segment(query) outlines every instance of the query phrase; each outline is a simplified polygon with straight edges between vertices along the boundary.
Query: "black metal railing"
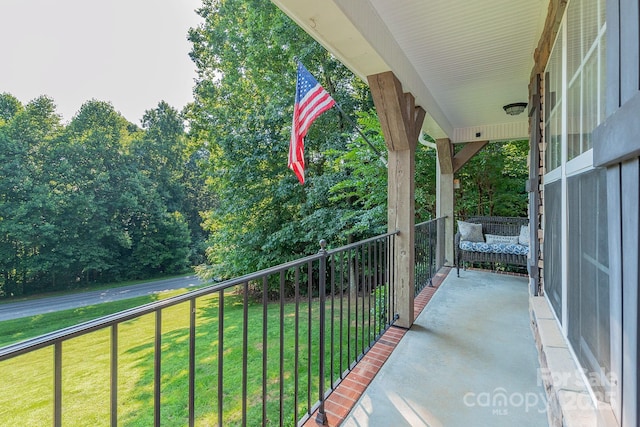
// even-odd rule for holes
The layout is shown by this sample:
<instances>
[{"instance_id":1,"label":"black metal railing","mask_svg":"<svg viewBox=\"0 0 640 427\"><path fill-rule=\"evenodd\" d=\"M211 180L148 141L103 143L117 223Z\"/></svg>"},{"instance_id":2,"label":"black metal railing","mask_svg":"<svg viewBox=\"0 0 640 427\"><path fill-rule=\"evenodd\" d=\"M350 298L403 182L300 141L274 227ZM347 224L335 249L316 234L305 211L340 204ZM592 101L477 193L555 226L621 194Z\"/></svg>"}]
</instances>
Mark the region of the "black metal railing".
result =
<instances>
[{"instance_id":1,"label":"black metal railing","mask_svg":"<svg viewBox=\"0 0 640 427\"><path fill-rule=\"evenodd\" d=\"M444 235L445 217L432 220L415 225L415 295L419 294L426 285L432 286L432 280L436 272L444 265L445 251L445 240Z\"/></svg>"},{"instance_id":2,"label":"black metal railing","mask_svg":"<svg viewBox=\"0 0 640 427\"><path fill-rule=\"evenodd\" d=\"M77 325L0 349L0 368L5 382L20 381L21 390L38 390L36 394L13 395L0 410L7 425L75 425L81 413L83 423L94 425L109 420L110 425L194 425L196 421L209 425L302 425L317 409L320 422L324 416L324 400L397 317L393 288L394 232L328 251L323 241L317 254L275 267ZM433 240L430 230L420 241L420 252ZM431 258L421 256L418 265L433 270Z\"/></svg>"}]
</instances>

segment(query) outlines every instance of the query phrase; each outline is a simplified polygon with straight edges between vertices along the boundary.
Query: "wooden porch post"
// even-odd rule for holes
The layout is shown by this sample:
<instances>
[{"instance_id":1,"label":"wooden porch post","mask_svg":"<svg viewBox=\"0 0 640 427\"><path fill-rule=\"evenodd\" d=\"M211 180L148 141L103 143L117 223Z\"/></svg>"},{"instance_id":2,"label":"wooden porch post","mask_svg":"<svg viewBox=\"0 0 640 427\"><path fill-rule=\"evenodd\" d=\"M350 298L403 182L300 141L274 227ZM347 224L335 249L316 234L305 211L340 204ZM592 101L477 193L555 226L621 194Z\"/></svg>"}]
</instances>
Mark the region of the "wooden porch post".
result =
<instances>
[{"instance_id":1,"label":"wooden porch post","mask_svg":"<svg viewBox=\"0 0 640 427\"><path fill-rule=\"evenodd\" d=\"M400 232L396 240L394 266L394 287L399 318L395 325L407 328L412 325L414 318L413 310L415 273L414 241L415 229L415 153L419 131L425 116L425 110L415 105L415 98L410 93L403 93L401 83L391 71L367 77L389 153L388 166L388 230Z\"/></svg>"},{"instance_id":2,"label":"wooden porch post","mask_svg":"<svg viewBox=\"0 0 640 427\"><path fill-rule=\"evenodd\" d=\"M446 138L444 139L438 139L436 142L438 162L436 196L436 215L438 218L445 217L445 231L444 235L445 241L445 265L451 266L455 264L454 255L454 192L453 181L454 177L453 162L453 146L450 140Z\"/></svg>"},{"instance_id":3,"label":"wooden porch post","mask_svg":"<svg viewBox=\"0 0 640 427\"><path fill-rule=\"evenodd\" d=\"M450 266L455 265L454 254L454 199L455 201L453 184L454 178L454 174L460 170L472 157L488 144L488 141L475 141L466 143L461 150L454 154L453 143L447 138L436 140L436 145L438 160L437 166L436 205L436 215L438 218L445 217L445 231L444 235L445 241L445 264Z\"/></svg>"}]
</instances>

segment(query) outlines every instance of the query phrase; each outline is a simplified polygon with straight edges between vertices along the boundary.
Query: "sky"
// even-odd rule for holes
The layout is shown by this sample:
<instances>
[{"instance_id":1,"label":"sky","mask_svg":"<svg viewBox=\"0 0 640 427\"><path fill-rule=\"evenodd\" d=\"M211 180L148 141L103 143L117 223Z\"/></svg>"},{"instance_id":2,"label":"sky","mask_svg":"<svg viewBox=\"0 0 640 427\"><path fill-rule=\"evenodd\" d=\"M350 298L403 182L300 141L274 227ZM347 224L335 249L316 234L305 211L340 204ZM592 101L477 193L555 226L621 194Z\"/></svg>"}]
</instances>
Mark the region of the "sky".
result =
<instances>
[{"instance_id":1,"label":"sky","mask_svg":"<svg viewBox=\"0 0 640 427\"><path fill-rule=\"evenodd\" d=\"M41 95L47 95L53 99L64 123L68 122L78 111L83 103L92 99L109 102L129 121L139 125L145 110L154 109L162 99L179 110L193 99L192 92L196 75L195 66L188 55L192 47L187 38L188 28L197 26L202 20L195 12L202 0L0 0L0 93L9 93L25 104Z\"/></svg>"}]
</instances>

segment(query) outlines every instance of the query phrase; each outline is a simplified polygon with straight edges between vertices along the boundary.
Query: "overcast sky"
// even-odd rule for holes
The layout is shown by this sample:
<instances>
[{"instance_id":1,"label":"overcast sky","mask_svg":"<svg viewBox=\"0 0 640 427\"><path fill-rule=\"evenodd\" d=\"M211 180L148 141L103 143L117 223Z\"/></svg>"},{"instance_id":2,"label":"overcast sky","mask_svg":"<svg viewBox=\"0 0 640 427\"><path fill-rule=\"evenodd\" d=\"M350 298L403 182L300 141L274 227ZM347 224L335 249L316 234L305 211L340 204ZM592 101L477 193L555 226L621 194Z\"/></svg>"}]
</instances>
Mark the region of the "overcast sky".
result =
<instances>
[{"instance_id":1,"label":"overcast sky","mask_svg":"<svg viewBox=\"0 0 640 427\"><path fill-rule=\"evenodd\" d=\"M111 102L116 110L133 123L139 124L145 110L155 108L161 99L178 109L191 101L195 75L195 66L188 56L191 46L187 39L188 28L196 26L201 21L194 11L201 5L201 0L0 0L0 93L9 92L24 104L41 95L48 95L56 102L58 112L65 123L74 116L85 101L92 99Z\"/></svg>"}]
</instances>

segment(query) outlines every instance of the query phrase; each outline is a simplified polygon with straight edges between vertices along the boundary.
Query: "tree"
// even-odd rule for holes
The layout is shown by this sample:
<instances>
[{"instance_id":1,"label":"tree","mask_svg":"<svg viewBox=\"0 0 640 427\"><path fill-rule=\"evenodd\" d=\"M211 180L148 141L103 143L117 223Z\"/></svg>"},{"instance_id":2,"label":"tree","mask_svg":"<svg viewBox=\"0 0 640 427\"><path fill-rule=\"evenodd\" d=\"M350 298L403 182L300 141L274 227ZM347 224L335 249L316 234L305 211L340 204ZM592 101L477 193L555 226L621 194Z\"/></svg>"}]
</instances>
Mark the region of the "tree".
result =
<instances>
[{"instance_id":1,"label":"tree","mask_svg":"<svg viewBox=\"0 0 640 427\"><path fill-rule=\"evenodd\" d=\"M0 245L3 255L0 268L2 272L2 291L8 294L20 294L24 292L25 285L38 280L46 271L49 263L40 255L49 253L51 249L50 244L57 231L52 223L55 207L50 197L46 177L46 169L48 165L48 145L58 137L61 128L59 116L55 114L55 105L51 99L46 97L39 97L27 104L24 108L9 95L2 95L2 106L10 106L3 110L3 118L0 124Z\"/></svg>"},{"instance_id":2,"label":"tree","mask_svg":"<svg viewBox=\"0 0 640 427\"><path fill-rule=\"evenodd\" d=\"M357 136L336 159L336 168L342 168L347 172L345 178L331 188L332 200L347 202L342 204L342 210L339 215L346 225L341 234L345 243L387 232L387 187L388 171L377 154L362 137ZM435 150L418 145L416 152L416 171L415 175L416 185L415 195L416 203L416 222L426 221L435 218L435 170L436 154ZM358 123L361 129L365 129L367 138L384 159L388 155L377 114L372 110L358 114Z\"/></svg>"},{"instance_id":3,"label":"tree","mask_svg":"<svg viewBox=\"0 0 640 427\"><path fill-rule=\"evenodd\" d=\"M191 246L188 251L191 264L196 265L204 262L204 258L206 234L201 226L202 219L199 213L208 210L216 204L217 198L205 183L207 176L201 165L206 153L189 143L184 126L185 120L183 116L189 112L189 106L183 115L162 100L156 108L145 112L142 122L143 136L133 141L131 150L136 159L137 166L149 180L154 191L158 194L168 213L172 215L177 212L188 227Z\"/></svg>"},{"instance_id":4,"label":"tree","mask_svg":"<svg viewBox=\"0 0 640 427\"><path fill-rule=\"evenodd\" d=\"M508 216L526 216L528 203L525 185L528 174L527 162L528 140L520 141L493 142L489 144L475 156L459 171L457 175L461 182L461 189L456 192L456 217L461 218L466 218L473 215Z\"/></svg>"},{"instance_id":5,"label":"tree","mask_svg":"<svg viewBox=\"0 0 640 427\"><path fill-rule=\"evenodd\" d=\"M133 232L135 243L131 254L133 261L130 266L130 277L147 277L160 274L174 274L183 272L189 265L189 248L190 238L188 226L182 215L178 212L164 213Z\"/></svg>"},{"instance_id":6,"label":"tree","mask_svg":"<svg viewBox=\"0 0 640 427\"><path fill-rule=\"evenodd\" d=\"M212 184L221 202L207 214L206 224L211 233L209 259L213 267L211 274L229 276L246 273L316 251L321 237L337 243L344 224L335 218L336 205L349 203L328 198L331 188L345 176L346 170L336 168L334 160L338 152L345 149L353 131L337 110L331 110L315 121L306 138L307 182L303 188L286 165L295 87L296 69L292 56L297 55L348 114L371 106L371 100L364 84L270 3L254 0L225 0L220 1L206 1L198 13L206 20L202 26L191 30L189 38L193 44L192 56L198 69L198 79L195 90L196 99L190 115L190 134L208 154Z\"/></svg>"},{"instance_id":7,"label":"tree","mask_svg":"<svg viewBox=\"0 0 640 427\"><path fill-rule=\"evenodd\" d=\"M178 111L162 100L155 109L145 111L142 121L142 127L145 131L140 139L134 141L132 150L135 154L138 162L145 175L149 177L159 195L169 211L174 211L182 208L185 197L181 181L183 177L186 151L185 134L183 120Z\"/></svg>"},{"instance_id":8,"label":"tree","mask_svg":"<svg viewBox=\"0 0 640 427\"><path fill-rule=\"evenodd\" d=\"M143 130L128 122L107 102L92 100L85 103L67 126L61 125L52 100L41 96L23 107L12 95L1 94L0 102L0 295L13 295L41 290L54 290L102 281L149 277L160 274L183 272L195 252L191 246L190 227L199 228L199 209L206 209L210 204L202 190L205 177L197 172L199 153L190 153L185 140L182 118L176 110L161 102L157 109L148 111L143 119ZM205 239L200 231L199 240Z\"/></svg>"},{"instance_id":9,"label":"tree","mask_svg":"<svg viewBox=\"0 0 640 427\"><path fill-rule=\"evenodd\" d=\"M10 94L6 93L2 93L0 96L0 126L2 126L13 119L14 116L24 108L20 101L16 98Z\"/></svg>"}]
</instances>

